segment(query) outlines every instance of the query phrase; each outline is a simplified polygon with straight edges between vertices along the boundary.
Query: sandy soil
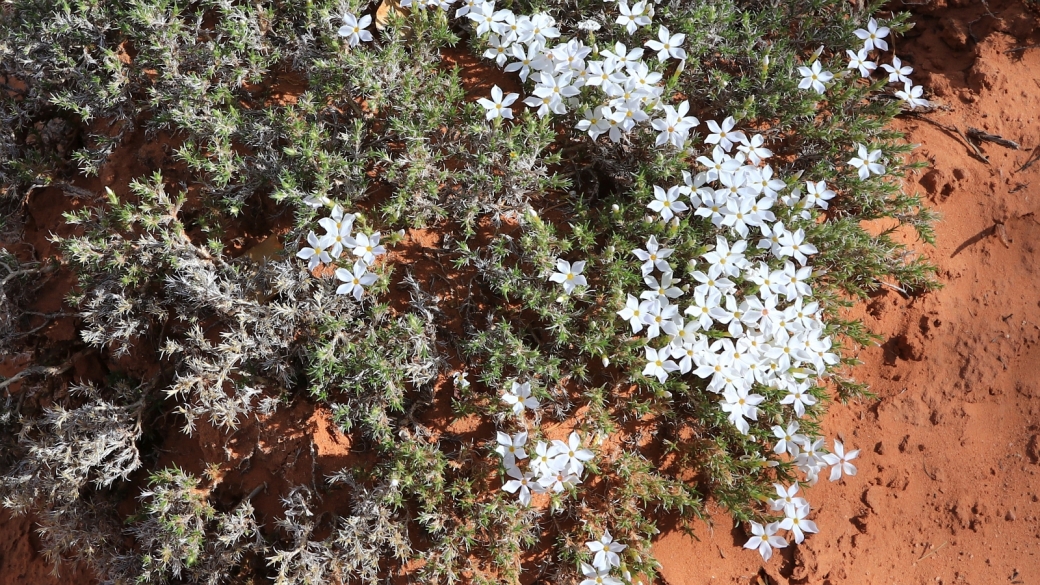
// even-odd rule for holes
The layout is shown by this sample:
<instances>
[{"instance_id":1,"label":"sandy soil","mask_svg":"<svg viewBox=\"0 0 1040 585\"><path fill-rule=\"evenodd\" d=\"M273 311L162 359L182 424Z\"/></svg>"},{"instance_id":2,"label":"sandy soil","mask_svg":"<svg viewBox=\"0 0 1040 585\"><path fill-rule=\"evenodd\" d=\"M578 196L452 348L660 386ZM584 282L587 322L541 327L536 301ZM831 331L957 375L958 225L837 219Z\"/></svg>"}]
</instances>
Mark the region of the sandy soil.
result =
<instances>
[{"instance_id":1,"label":"sandy soil","mask_svg":"<svg viewBox=\"0 0 1040 585\"><path fill-rule=\"evenodd\" d=\"M699 541L676 532L662 534L655 546L665 584L736 583L1040 583L1040 408L1040 305L1037 294L1040 264L1034 248L1040 245L1040 163L1021 169L1040 149L1040 21L1018 1L941 0L919 10L916 28L896 43L896 54L916 68L915 79L934 92L937 111L898 122L912 142L923 144L914 155L932 166L908 180L908 188L921 190L942 215L935 248L907 239L938 266L943 290L912 298L888 288L854 310L885 342L861 352L857 377L870 383L879 400L834 406L824 431L861 450L858 475L835 484L825 481L808 492L821 533L764 563L756 552L741 549L748 536L722 513L696 531ZM260 424L250 422L232 437L204 427L189 441L171 425L158 465L175 462L201 475L204 461L226 461L215 498L225 506L263 485L254 502L263 522L280 512L278 497L294 484L320 485L320 478L364 456L331 422L328 411L299 402ZM57 579L41 556L30 518L11 518L0 513L0 584L87 585L96 581L83 572L65 566ZM38 254L49 254L48 232L64 233L59 213L77 205L57 188L35 193L26 227ZM163 144L131 145L136 153L95 179L76 182L76 186L96 192L172 162ZM70 277L60 274L38 299L38 311L57 311ZM1020 143L1019 151L984 141L977 151L959 133L972 127ZM109 365L88 354L75 362L73 375L101 378ZM59 320L45 331L50 342L61 343L75 338L72 319ZM460 51L447 56L471 78L482 78L478 63ZM11 374L23 366L18 355L0 364L0 373ZM263 238L243 233L243 250ZM409 240L418 244L429 235L419 229Z\"/></svg>"}]
</instances>

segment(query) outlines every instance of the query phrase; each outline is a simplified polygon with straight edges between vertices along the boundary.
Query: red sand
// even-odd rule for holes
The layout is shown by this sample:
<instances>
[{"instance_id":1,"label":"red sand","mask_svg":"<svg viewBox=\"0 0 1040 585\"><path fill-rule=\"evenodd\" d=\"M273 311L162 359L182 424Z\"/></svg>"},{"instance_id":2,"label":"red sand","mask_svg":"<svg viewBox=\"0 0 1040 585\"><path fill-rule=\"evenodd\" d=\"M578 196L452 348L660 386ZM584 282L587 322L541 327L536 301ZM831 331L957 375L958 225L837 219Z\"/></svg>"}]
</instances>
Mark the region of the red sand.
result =
<instances>
[{"instance_id":1,"label":"red sand","mask_svg":"<svg viewBox=\"0 0 1040 585\"><path fill-rule=\"evenodd\" d=\"M895 44L898 55L916 68L915 80L928 86L940 108L925 118L964 131L970 126L1017 141L1024 149L1016 151L986 142L981 147L991 164L980 161L958 135L911 116L899 122L912 142L923 144L913 155L933 166L908 181L908 188L926 192L930 204L943 214L934 248L916 242L911 247L933 259L945 289L912 299L887 289L853 311L886 341L863 351L857 373L881 399L834 406L824 427L827 434L861 450L858 475L833 485L825 480L808 492L821 533L763 563L757 553L740 548L748 536L723 514L714 514L714 527L698 526L698 541L678 533L663 533L655 546L666 584L735 583L1040 583L1040 382L1035 374L1040 370L1040 316L1036 248L1040 243L1040 219L1033 212L1040 200L1040 163L1018 172L1040 144L1040 37L1037 18L1014 1L939 1L920 11L916 29ZM266 523L280 510L277 499L291 485L316 481L360 455L330 421L327 411L296 403L261 423L249 422L231 437L201 427L194 439L170 436L163 449L191 472L202 474L202 460L223 462L217 500L267 485L253 500ZM0 584L91 585L97 580L71 567L62 567L61 578L50 576L29 520L0 513ZM75 205L56 188L37 193L30 205L30 234L41 251L50 249L43 236L61 231L60 212ZM140 175L166 156L160 144L123 165L103 170L103 181ZM69 339L69 319L48 328L50 341ZM454 52L448 57L474 79L472 59ZM79 376L105 366L93 358L75 367ZM99 192L101 181L77 181L77 186ZM280 472L283 463L299 461L291 478ZM50 311L60 307L60 297L40 298ZM6 360L0 367L5 374L20 364Z\"/></svg>"}]
</instances>

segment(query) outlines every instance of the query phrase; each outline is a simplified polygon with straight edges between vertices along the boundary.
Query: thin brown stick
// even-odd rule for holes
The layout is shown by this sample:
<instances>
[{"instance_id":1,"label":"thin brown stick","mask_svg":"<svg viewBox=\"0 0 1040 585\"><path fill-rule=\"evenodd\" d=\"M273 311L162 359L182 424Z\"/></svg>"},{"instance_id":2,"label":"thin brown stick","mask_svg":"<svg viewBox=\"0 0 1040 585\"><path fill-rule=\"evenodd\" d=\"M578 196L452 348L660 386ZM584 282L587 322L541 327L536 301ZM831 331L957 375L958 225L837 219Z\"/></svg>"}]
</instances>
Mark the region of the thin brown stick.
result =
<instances>
[{"instance_id":1,"label":"thin brown stick","mask_svg":"<svg viewBox=\"0 0 1040 585\"><path fill-rule=\"evenodd\" d=\"M984 132L974 127L968 127L967 134L968 137L975 140L981 140L991 142L1016 150L1020 150L1020 145L1014 141L1006 139L1001 136Z\"/></svg>"},{"instance_id":2,"label":"thin brown stick","mask_svg":"<svg viewBox=\"0 0 1040 585\"><path fill-rule=\"evenodd\" d=\"M918 561L919 562L935 554L947 545L948 545L948 541L946 541L940 545L936 548L922 556Z\"/></svg>"},{"instance_id":3,"label":"thin brown stick","mask_svg":"<svg viewBox=\"0 0 1040 585\"><path fill-rule=\"evenodd\" d=\"M916 113L909 112L908 116L930 123L944 130L949 133L955 134L961 138L965 144L971 148L976 157L987 164L991 164L983 152L958 128L954 126L949 126Z\"/></svg>"}]
</instances>

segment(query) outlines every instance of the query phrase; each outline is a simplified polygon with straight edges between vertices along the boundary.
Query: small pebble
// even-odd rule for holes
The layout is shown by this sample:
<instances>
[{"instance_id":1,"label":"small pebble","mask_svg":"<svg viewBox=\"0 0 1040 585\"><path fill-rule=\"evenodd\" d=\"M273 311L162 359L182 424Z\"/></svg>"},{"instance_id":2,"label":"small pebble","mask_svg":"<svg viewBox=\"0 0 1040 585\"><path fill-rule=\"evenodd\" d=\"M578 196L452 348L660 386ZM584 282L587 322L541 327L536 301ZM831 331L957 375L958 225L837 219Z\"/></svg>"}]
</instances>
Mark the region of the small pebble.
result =
<instances>
[{"instance_id":1,"label":"small pebble","mask_svg":"<svg viewBox=\"0 0 1040 585\"><path fill-rule=\"evenodd\" d=\"M1016 520L1016 516L1013 510L1008 510L1005 516L1005 520L1011 522Z\"/></svg>"}]
</instances>

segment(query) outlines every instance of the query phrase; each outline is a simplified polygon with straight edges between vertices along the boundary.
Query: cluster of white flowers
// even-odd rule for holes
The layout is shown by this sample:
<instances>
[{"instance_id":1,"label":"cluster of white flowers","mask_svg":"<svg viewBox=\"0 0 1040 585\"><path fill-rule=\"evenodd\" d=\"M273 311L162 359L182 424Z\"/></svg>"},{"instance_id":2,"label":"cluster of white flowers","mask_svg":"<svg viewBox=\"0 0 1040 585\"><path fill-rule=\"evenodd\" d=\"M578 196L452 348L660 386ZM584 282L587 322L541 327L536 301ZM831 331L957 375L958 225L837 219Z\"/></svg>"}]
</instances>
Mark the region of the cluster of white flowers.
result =
<instances>
[{"instance_id":1,"label":"cluster of white flowers","mask_svg":"<svg viewBox=\"0 0 1040 585\"><path fill-rule=\"evenodd\" d=\"M368 270L378 257L386 252L385 246L380 245L381 233L377 231L370 234L359 233L352 234L356 218L354 214L346 213L338 204L333 207L330 217L323 218L317 223L326 230L323 236L316 235L314 231L309 232L307 239L309 245L303 247L297 252L298 257L308 261L308 270L313 270L321 265L336 263L345 250L350 250L356 259L350 269L339 267L335 270L335 277L344 283L337 288L337 294L350 294L360 301L366 287L376 282L377 276ZM314 206L321 206L324 202L307 200Z\"/></svg>"},{"instance_id":2,"label":"cluster of white flowers","mask_svg":"<svg viewBox=\"0 0 1040 585\"><path fill-rule=\"evenodd\" d=\"M507 475L512 478L503 485L503 490L512 493L518 493L518 500L525 505L530 505L532 493L561 492L580 483L584 470L584 463L595 455L589 450L582 447L582 440L578 432L572 432L567 441L555 440L551 442L540 441L534 445L534 454L531 458L525 450L529 433L523 431L511 436L498 431L496 452L501 455ZM502 400L508 404L517 416L523 418L527 410L538 409L538 400L532 395L530 382L520 383L513 381L511 389L502 394ZM519 462L529 459L527 472L520 469Z\"/></svg>"},{"instance_id":3,"label":"cluster of white flowers","mask_svg":"<svg viewBox=\"0 0 1040 585\"><path fill-rule=\"evenodd\" d=\"M776 176L764 137L739 131L732 116L720 121L708 120L705 144L714 145L711 155L697 158L702 170L684 173L682 185L656 186L648 209L668 223L689 212L708 221L719 230L714 248L687 263L694 285L681 286L671 263L673 251L650 236L644 248L635 250L647 290L628 298L618 314L646 338L644 375L664 383L670 376L692 374L708 381L706 389L720 396L719 405L739 432L747 435L765 397L752 391L757 386L787 392L778 404L791 407L787 427L774 426L776 455L789 457L810 486L828 465L832 482L857 471L850 461L858 455L835 440L833 453L825 452L824 439L800 435L798 421L817 400L809 391L839 359L825 330L822 309L812 296L810 257L818 252L801 228L788 229L772 210L780 204L789 208L793 217L812 220L812 208L827 209L835 194L822 180L792 187ZM592 48L576 39L565 40L550 14L518 15L507 9L496 10L494 0L466 0L454 15L470 19L488 47L483 56L536 85L524 102L541 117L564 113L577 106L582 88L598 87L602 97L575 127L595 140L604 135L616 143L644 121L658 133L657 147L682 149L699 120L689 114L689 103L663 104L662 74L643 61L643 50L619 42L607 49ZM534 493L561 492L580 483L586 461L593 457L576 431L565 441L538 441L531 456L526 452L528 432L497 433L497 449L510 479L502 487L528 506ZM751 525L753 536L745 545L769 560L773 549L788 546L778 531L788 530L797 544L816 529L797 482L788 487L778 484L772 511L785 513L783 521ZM622 583L609 575L625 545L614 543L608 531L600 540L587 543L596 556L592 565L582 563L583 585ZM871 19L867 27L854 32L865 44L849 53L849 68L868 78L877 68L870 52L887 50L888 29ZM653 22L654 3L618 1L618 24L630 35ZM586 284L584 261L558 260L549 280L561 284L567 294ZM681 34L673 35L662 25L656 39L646 43L660 62L686 58ZM501 398L526 425L526 411L540 407L528 383L514 382ZM892 65L883 65L892 83L904 82L906 90L896 93L912 108L929 104L906 77L913 71L893 56ZM520 96L493 86L490 98L479 99L488 120L513 118L511 106ZM800 67L801 87L823 94L834 75L821 67L822 46L807 67ZM320 239L311 234L300 256L310 260L311 269L337 256L332 231ZM862 179L885 173L881 152L858 144L858 156L848 161ZM352 46L371 37L364 29L370 21L346 15L341 33ZM402 0L401 6L450 8L457 0ZM602 27L597 21L583 21L578 28L593 31ZM358 246L336 223L343 245ZM760 257L771 255L784 264L773 269ZM740 281L755 285L750 295L736 285Z\"/></svg>"},{"instance_id":4,"label":"cluster of white flowers","mask_svg":"<svg viewBox=\"0 0 1040 585\"><path fill-rule=\"evenodd\" d=\"M888 43L883 39L889 36L890 28L879 26L875 18L870 18L866 29L857 29L854 33L864 44L857 50L849 49L845 51L849 59L847 70L858 70L862 78L870 78L878 67L878 63L871 58L871 51L888 51ZM903 89L895 92L896 97L902 99L910 109L931 106L930 102L922 97L923 86L914 86L909 77L914 68L903 64L897 56L893 55L891 64L880 64L888 74L888 83L903 83ZM822 50L816 52L810 67L799 67L799 72L802 78L798 86L803 89L812 89L820 94L825 92L827 83L834 78L834 74L823 70L818 58Z\"/></svg>"},{"instance_id":5,"label":"cluster of white flowers","mask_svg":"<svg viewBox=\"0 0 1040 585\"><path fill-rule=\"evenodd\" d=\"M752 537L745 543L744 548L758 550L764 560L770 560L773 548L785 548L789 542L777 533L783 529L790 533L797 545L803 542L806 533L818 533L818 528L814 522L807 519L811 504L805 499L797 495L800 486L796 483L789 486L774 484L778 498L770 500L771 511L784 513L784 520L763 525L756 522L750 522ZM855 476L857 469L850 461L858 456L858 449L846 453L840 440L834 442L834 452L820 455L823 439L813 441L804 435L798 434L798 423L792 420L787 429L774 425L773 430L779 440L775 448L776 453L786 452L795 458L795 462L803 471L807 469L817 470L824 464L831 466L830 480L835 481L845 474ZM805 451L800 451L800 447L804 447Z\"/></svg>"},{"instance_id":6,"label":"cluster of white flowers","mask_svg":"<svg viewBox=\"0 0 1040 585\"><path fill-rule=\"evenodd\" d=\"M474 21L478 35L487 35L488 47L483 56L494 61L507 72L517 72L522 81L534 80L535 86L523 103L536 109L537 115L563 114L579 103L577 98L583 87L597 87L602 94L601 104L585 111L576 128L594 139L606 134L611 141L618 142L639 123L648 122L658 133L657 145L671 144L678 148L682 147L691 129L700 124L696 117L688 116L689 104L685 101L677 106L662 104L662 74L643 61L643 48L630 48L620 41L612 47L601 50L588 46L576 39L563 40L553 18L549 14L518 15L507 9L496 10L494 1L472 0L456 12L456 16L465 16ZM672 34L663 26L658 29L658 40L647 41L645 45L655 53L659 62L687 58L682 46L686 35ZM630 34L652 22L653 4L638 2L630 6L623 0L617 4L620 14L616 22ZM505 94L497 85L492 88L491 97L477 100L485 108L487 119L512 118L511 104L519 98L518 93ZM584 23L586 31L598 29L599 23L589 21ZM599 59L586 60L594 53Z\"/></svg>"}]
</instances>

